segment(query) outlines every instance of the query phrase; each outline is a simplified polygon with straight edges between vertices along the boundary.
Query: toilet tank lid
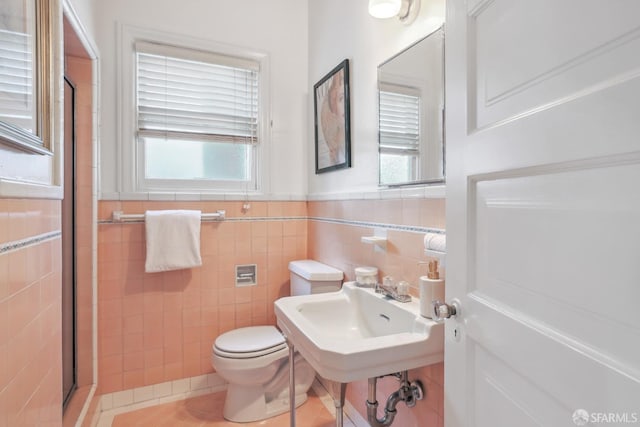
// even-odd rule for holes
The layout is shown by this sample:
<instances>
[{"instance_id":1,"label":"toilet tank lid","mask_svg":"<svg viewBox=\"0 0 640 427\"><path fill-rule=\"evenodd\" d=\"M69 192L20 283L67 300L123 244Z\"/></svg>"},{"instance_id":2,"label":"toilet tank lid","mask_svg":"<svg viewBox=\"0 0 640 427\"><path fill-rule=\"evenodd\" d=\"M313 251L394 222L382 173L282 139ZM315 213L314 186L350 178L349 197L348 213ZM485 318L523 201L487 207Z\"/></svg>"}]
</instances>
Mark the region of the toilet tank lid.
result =
<instances>
[{"instance_id":1,"label":"toilet tank lid","mask_svg":"<svg viewBox=\"0 0 640 427\"><path fill-rule=\"evenodd\" d=\"M328 281L343 280L343 272L337 269L314 260L299 260L289 262L289 270L294 273L308 280L315 281Z\"/></svg>"}]
</instances>

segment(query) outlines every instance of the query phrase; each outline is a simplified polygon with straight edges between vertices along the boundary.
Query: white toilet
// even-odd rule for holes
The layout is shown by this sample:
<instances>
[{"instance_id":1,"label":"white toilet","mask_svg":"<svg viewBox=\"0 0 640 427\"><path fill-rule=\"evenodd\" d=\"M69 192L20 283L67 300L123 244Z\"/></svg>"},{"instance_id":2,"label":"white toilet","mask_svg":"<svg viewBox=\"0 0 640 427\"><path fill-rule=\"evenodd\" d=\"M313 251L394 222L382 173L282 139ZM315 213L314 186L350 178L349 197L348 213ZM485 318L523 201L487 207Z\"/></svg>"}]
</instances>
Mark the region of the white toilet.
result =
<instances>
[{"instance_id":1,"label":"white toilet","mask_svg":"<svg viewBox=\"0 0 640 427\"><path fill-rule=\"evenodd\" d=\"M289 380L288 347L282 334L275 326L254 326L232 330L221 335L215 340L212 353L212 364L217 373L229 383L223 413L225 419L235 422L251 422L265 419L289 411ZM343 278L343 272L313 260L300 260L289 263L291 295L300 295L339 291ZM297 352L294 359L295 367L295 395L296 406L306 402L308 391L315 376L315 371Z\"/></svg>"}]
</instances>

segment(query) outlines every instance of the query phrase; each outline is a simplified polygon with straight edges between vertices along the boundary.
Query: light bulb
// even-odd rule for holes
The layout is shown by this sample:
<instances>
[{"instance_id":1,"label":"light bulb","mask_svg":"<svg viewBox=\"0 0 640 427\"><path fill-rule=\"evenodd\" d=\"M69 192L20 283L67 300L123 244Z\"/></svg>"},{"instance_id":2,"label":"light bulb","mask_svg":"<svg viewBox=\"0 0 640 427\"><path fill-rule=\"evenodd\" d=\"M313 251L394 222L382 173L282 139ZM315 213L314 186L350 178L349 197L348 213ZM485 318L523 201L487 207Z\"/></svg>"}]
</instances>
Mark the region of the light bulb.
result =
<instances>
[{"instance_id":1,"label":"light bulb","mask_svg":"<svg viewBox=\"0 0 640 427\"><path fill-rule=\"evenodd\" d=\"M369 7L368 5L369 14L376 18L389 18L395 16L399 13L401 6L402 0L369 0Z\"/></svg>"}]
</instances>

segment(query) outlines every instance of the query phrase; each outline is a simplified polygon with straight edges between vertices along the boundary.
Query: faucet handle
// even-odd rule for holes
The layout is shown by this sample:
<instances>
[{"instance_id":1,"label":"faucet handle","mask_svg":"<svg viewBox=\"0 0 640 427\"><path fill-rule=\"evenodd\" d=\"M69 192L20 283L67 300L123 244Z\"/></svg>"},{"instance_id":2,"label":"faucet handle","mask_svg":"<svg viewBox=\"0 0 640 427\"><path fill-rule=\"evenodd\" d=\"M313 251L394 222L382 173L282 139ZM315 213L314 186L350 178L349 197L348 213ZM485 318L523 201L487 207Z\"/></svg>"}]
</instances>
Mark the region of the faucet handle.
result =
<instances>
[{"instance_id":1,"label":"faucet handle","mask_svg":"<svg viewBox=\"0 0 640 427\"><path fill-rule=\"evenodd\" d=\"M397 284L396 289L396 291L397 295L401 296L405 296L409 295L409 283L405 281L401 281Z\"/></svg>"}]
</instances>

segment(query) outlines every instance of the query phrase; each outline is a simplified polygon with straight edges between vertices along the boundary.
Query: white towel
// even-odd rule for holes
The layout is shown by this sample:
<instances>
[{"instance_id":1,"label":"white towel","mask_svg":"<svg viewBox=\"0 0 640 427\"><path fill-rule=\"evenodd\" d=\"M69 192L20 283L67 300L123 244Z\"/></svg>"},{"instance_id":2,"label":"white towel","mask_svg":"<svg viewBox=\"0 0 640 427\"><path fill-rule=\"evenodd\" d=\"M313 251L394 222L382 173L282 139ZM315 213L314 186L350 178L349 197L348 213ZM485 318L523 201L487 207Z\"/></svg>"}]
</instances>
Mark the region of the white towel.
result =
<instances>
[{"instance_id":1,"label":"white towel","mask_svg":"<svg viewBox=\"0 0 640 427\"><path fill-rule=\"evenodd\" d=\"M446 253L446 234L430 233L426 233L424 240L424 246L425 250L437 251L438 252Z\"/></svg>"},{"instance_id":2,"label":"white towel","mask_svg":"<svg viewBox=\"0 0 640 427\"><path fill-rule=\"evenodd\" d=\"M163 211L149 211L145 212L146 236L146 253L145 272L158 272L196 267L202 265L200 250L200 236L201 212L194 210L167 210Z\"/></svg>"}]
</instances>

